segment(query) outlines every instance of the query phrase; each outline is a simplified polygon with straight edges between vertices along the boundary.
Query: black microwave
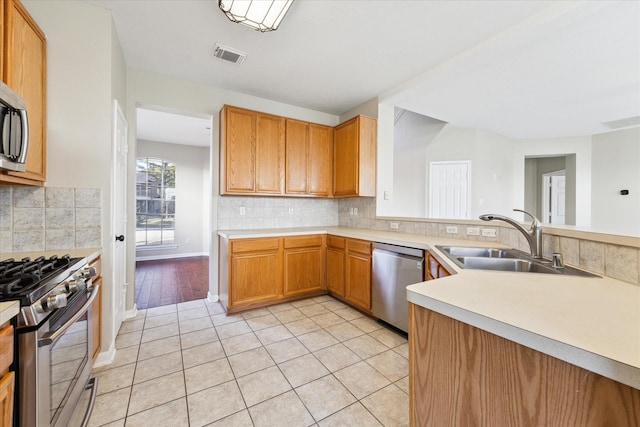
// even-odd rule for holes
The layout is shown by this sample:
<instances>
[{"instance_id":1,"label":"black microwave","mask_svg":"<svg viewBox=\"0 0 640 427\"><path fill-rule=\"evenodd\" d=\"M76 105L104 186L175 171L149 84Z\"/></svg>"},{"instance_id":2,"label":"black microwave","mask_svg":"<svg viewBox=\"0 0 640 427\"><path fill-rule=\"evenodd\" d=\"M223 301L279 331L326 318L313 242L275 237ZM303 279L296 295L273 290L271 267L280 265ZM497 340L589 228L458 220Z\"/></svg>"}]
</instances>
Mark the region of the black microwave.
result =
<instances>
[{"instance_id":1,"label":"black microwave","mask_svg":"<svg viewBox=\"0 0 640 427\"><path fill-rule=\"evenodd\" d=\"M26 105L23 99L14 91L5 84L0 81L0 170L6 170L22 172L25 171L25 162L27 157L28 141L28 125Z\"/></svg>"}]
</instances>

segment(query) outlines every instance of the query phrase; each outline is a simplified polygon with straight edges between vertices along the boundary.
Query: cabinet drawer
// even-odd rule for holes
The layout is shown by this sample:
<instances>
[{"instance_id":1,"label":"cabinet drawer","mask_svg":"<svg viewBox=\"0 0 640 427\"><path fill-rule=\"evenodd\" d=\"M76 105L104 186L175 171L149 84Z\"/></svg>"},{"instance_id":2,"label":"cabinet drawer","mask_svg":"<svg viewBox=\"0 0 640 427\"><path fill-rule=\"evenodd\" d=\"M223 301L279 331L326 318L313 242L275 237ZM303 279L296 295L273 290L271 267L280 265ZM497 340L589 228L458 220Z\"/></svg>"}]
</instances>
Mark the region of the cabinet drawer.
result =
<instances>
[{"instance_id":1,"label":"cabinet drawer","mask_svg":"<svg viewBox=\"0 0 640 427\"><path fill-rule=\"evenodd\" d=\"M279 246L279 238L262 238L260 239L244 239L231 242L231 252L235 253L257 251L266 251L277 250Z\"/></svg>"},{"instance_id":2,"label":"cabinet drawer","mask_svg":"<svg viewBox=\"0 0 640 427\"><path fill-rule=\"evenodd\" d=\"M7 372L9 367L13 361L13 341L14 337L13 330L13 326L7 323L0 331L0 376Z\"/></svg>"},{"instance_id":3,"label":"cabinet drawer","mask_svg":"<svg viewBox=\"0 0 640 427\"><path fill-rule=\"evenodd\" d=\"M334 235L328 235L327 238L327 246L330 247L338 249L345 249L346 243L346 239L342 237L332 236Z\"/></svg>"},{"instance_id":4,"label":"cabinet drawer","mask_svg":"<svg viewBox=\"0 0 640 427\"><path fill-rule=\"evenodd\" d=\"M284 237L284 248L286 249L308 247L315 247L322 246L323 240L322 235L315 235L311 236L306 236Z\"/></svg>"},{"instance_id":5,"label":"cabinet drawer","mask_svg":"<svg viewBox=\"0 0 640 427\"><path fill-rule=\"evenodd\" d=\"M360 240L349 239L347 242L348 252L357 252L362 254L371 255L371 246L372 246L371 242L364 241Z\"/></svg>"}]
</instances>

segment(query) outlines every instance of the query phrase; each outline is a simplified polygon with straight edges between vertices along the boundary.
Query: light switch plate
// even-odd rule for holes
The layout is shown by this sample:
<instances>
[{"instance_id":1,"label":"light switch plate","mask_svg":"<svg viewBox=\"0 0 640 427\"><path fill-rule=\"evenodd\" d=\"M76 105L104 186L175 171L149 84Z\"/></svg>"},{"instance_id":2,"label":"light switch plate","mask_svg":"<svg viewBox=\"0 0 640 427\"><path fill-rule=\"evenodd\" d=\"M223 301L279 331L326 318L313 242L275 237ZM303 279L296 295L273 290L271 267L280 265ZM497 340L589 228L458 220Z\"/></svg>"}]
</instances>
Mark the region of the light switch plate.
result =
<instances>
[{"instance_id":1,"label":"light switch plate","mask_svg":"<svg viewBox=\"0 0 640 427\"><path fill-rule=\"evenodd\" d=\"M393 229L398 229L399 226L397 222L391 222L390 224L390 228Z\"/></svg>"},{"instance_id":2,"label":"light switch plate","mask_svg":"<svg viewBox=\"0 0 640 427\"><path fill-rule=\"evenodd\" d=\"M467 230L467 235L471 235L478 236L480 235L480 229L477 227L468 227Z\"/></svg>"},{"instance_id":3,"label":"light switch plate","mask_svg":"<svg viewBox=\"0 0 640 427\"><path fill-rule=\"evenodd\" d=\"M482 236L487 237L496 237L496 229L490 228L491 229L483 228L482 231Z\"/></svg>"},{"instance_id":4,"label":"light switch plate","mask_svg":"<svg viewBox=\"0 0 640 427\"><path fill-rule=\"evenodd\" d=\"M458 230L457 231L457 226L446 226L446 232L449 234L457 234Z\"/></svg>"}]
</instances>

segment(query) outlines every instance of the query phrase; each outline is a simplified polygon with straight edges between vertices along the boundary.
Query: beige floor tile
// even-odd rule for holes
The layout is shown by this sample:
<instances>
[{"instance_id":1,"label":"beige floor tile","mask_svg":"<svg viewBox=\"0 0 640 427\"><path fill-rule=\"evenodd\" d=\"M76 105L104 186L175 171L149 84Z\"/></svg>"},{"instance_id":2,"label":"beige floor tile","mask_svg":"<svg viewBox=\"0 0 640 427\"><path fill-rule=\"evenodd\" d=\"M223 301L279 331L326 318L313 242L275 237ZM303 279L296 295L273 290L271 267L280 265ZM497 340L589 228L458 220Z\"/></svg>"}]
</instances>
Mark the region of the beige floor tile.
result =
<instances>
[{"instance_id":1,"label":"beige floor tile","mask_svg":"<svg viewBox=\"0 0 640 427\"><path fill-rule=\"evenodd\" d=\"M357 399L361 399L366 396L387 386L391 383L388 379L365 362L360 362L335 372L334 375Z\"/></svg>"},{"instance_id":2,"label":"beige floor tile","mask_svg":"<svg viewBox=\"0 0 640 427\"><path fill-rule=\"evenodd\" d=\"M322 305L314 302L313 304L297 308L304 314L310 317L328 313L331 311Z\"/></svg>"},{"instance_id":3,"label":"beige floor tile","mask_svg":"<svg viewBox=\"0 0 640 427\"><path fill-rule=\"evenodd\" d=\"M182 355L180 351L175 351L175 352L144 360L137 363L134 380L134 384L136 384L163 376L169 374L177 372L182 372L183 368L182 359Z\"/></svg>"},{"instance_id":4,"label":"beige floor tile","mask_svg":"<svg viewBox=\"0 0 640 427\"><path fill-rule=\"evenodd\" d=\"M154 357L180 350L180 336L175 336L146 343L140 345L140 348L138 356L138 360L145 360Z\"/></svg>"},{"instance_id":5,"label":"beige floor tile","mask_svg":"<svg viewBox=\"0 0 640 427\"><path fill-rule=\"evenodd\" d=\"M348 321L364 317L364 315L358 311L354 309L348 307L346 308L345 308L334 311L334 313L338 315L344 319Z\"/></svg>"},{"instance_id":6,"label":"beige floor tile","mask_svg":"<svg viewBox=\"0 0 640 427\"><path fill-rule=\"evenodd\" d=\"M409 377L407 376L395 382L394 384L400 389L408 395L409 393Z\"/></svg>"},{"instance_id":7,"label":"beige floor tile","mask_svg":"<svg viewBox=\"0 0 640 427\"><path fill-rule=\"evenodd\" d=\"M255 334L263 345L268 345L276 342L285 340L293 337L293 334L283 325L276 326L256 331Z\"/></svg>"},{"instance_id":8,"label":"beige floor tile","mask_svg":"<svg viewBox=\"0 0 640 427\"><path fill-rule=\"evenodd\" d=\"M126 427L146 427L150 426L157 427L189 427L188 413L187 408L186 398L185 397L160 405L126 418Z\"/></svg>"},{"instance_id":9,"label":"beige floor tile","mask_svg":"<svg viewBox=\"0 0 640 427\"><path fill-rule=\"evenodd\" d=\"M205 304L205 300L203 299L197 299L199 300L195 300L178 303L177 306L178 312L187 311L192 311L197 309L204 308L206 309Z\"/></svg>"},{"instance_id":10,"label":"beige floor tile","mask_svg":"<svg viewBox=\"0 0 640 427\"><path fill-rule=\"evenodd\" d=\"M142 330L144 327L145 318L140 318L142 319L129 320L122 322L120 329L118 333L119 334L129 333L130 332Z\"/></svg>"},{"instance_id":11,"label":"beige floor tile","mask_svg":"<svg viewBox=\"0 0 640 427\"><path fill-rule=\"evenodd\" d=\"M331 300L333 301L326 301L321 303L321 305L330 310L333 311L344 309L349 307L347 305L341 302L336 300Z\"/></svg>"},{"instance_id":12,"label":"beige floor tile","mask_svg":"<svg viewBox=\"0 0 640 427\"><path fill-rule=\"evenodd\" d=\"M173 336L179 335L180 331L177 323L166 325L158 327L149 328L145 328L142 334L141 343L144 343L156 340Z\"/></svg>"},{"instance_id":13,"label":"beige floor tile","mask_svg":"<svg viewBox=\"0 0 640 427\"><path fill-rule=\"evenodd\" d=\"M117 350L114 359L113 363L98 368L94 368L93 371L95 373L125 365L135 363L138 358L139 346L132 346Z\"/></svg>"},{"instance_id":14,"label":"beige floor tile","mask_svg":"<svg viewBox=\"0 0 640 427\"><path fill-rule=\"evenodd\" d=\"M236 378L276 365L275 363L267 351L263 346L255 349L247 351L230 356L228 359L234 374Z\"/></svg>"},{"instance_id":15,"label":"beige floor tile","mask_svg":"<svg viewBox=\"0 0 640 427\"><path fill-rule=\"evenodd\" d=\"M302 427L314 425L314 419L294 391L290 391L274 398L268 400L250 408L249 409L253 422L256 427L281 427L279 426Z\"/></svg>"},{"instance_id":16,"label":"beige floor tile","mask_svg":"<svg viewBox=\"0 0 640 427\"><path fill-rule=\"evenodd\" d=\"M127 320L137 320L146 318L147 312L147 310L145 309L136 309L135 316L131 317L128 317Z\"/></svg>"},{"instance_id":17,"label":"beige floor tile","mask_svg":"<svg viewBox=\"0 0 640 427\"><path fill-rule=\"evenodd\" d=\"M128 416L141 412L185 396L185 389L184 376L183 372L177 372L135 385L132 388L128 411Z\"/></svg>"},{"instance_id":18,"label":"beige floor tile","mask_svg":"<svg viewBox=\"0 0 640 427\"><path fill-rule=\"evenodd\" d=\"M213 326L210 316L205 316L207 317L203 317L179 321L180 334L183 334L203 329L212 328Z\"/></svg>"},{"instance_id":19,"label":"beige floor tile","mask_svg":"<svg viewBox=\"0 0 640 427\"><path fill-rule=\"evenodd\" d=\"M361 403L386 427L404 427L409 425L409 400L408 395L403 392L396 386L392 384L384 388L361 400Z\"/></svg>"},{"instance_id":20,"label":"beige floor tile","mask_svg":"<svg viewBox=\"0 0 640 427\"><path fill-rule=\"evenodd\" d=\"M175 304L171 304L171 305L160 306L147 309L147 313L146 317L148 318L157 316L161 315L165 315L171 313L177 313L177 308Z\"/></svg>"},{"instance_id":21,"label":"beige floor tile","mask_svg":"<svg viewBox=\"0 0 640 427\"><path fill-rule=\"evenodd\" d=\"M183 364L185 369L189 368L226 357L222 345L219 341L212 342L182 350Z\"/></svg>"},{"instance_id":22,"label":"beige floor tile","mask_svg":"<svg viewBox=\"0 0 640 427\"><path fill-rule=\"evenodd\" d=\"M281 362L278 366L289 382L294 388L312 381L329 374L329 372L311 353L282 363Z\"/></svg>"},{"instance_id":23,"label":"beige floor tile","mask_svg":"<svg viewBox=\"0 0 640 427\"><path fill-rule=\"evenodd\" d=\"M309 411L316 420L320 420L350 405L356 401L355 397L332 375L329 375L294 389Z\"/></svg>"},{"instance_id":24,"label":"beige floor tile","mask_svg":"<svg viewBox=\"0 0 640 427\"><path fill-rule=\"evenodd\" d=\"M164 314L151 317L147 317L145 321L145 329L150 328L154 328L171 324L175 324L178 320L177 316L177 312L172 313Z\"/></svg>"},{"instance_id":25,"label":"beige floor tile","mask_svg":"<svg viewBox=\"0 0 640 427\"><path fill-rule=\"evenodd\" d=\"M276 365L271 367L261 370L237 379L237 382L245 401L246 405L250 407L271 398L281 394L292 389L289 383Z\"/></svg>"},{"instance_id":26,"label":"beige floor tile","mask_svg":"<svg viewBox=\"0 0 640 427\"><path fill-rule=\"evenodd\" d=\"M406 343L394 348L393 347L393 351L399 354L404 357L404 358L409 359L409 347L408 343Z\"/></svg>"},{"instance_id":27,"label":"beige floor tile","mask_svg":"<svg viewBox=\"0 0 640 427\"><path fill-rule=\"evenodd\" d=\"M286 323L306 318L306 315L296 308L290 310L282 311L274 313L274 314L279 321L283 323Z\"/></svg>"},{"instance_id":28,"label":"beige floor tile","mask_svg":"<svg viewBox=\"0 0 640 427\"><path fill-rule=\"evenodd\" d=\"M318 423L320 427L344 427L348 426L367 427L384 427L361 403L357 402L324 419Z\"/></svg>"},{"instance_id":29,"label":"beige floor tile","mask_svg":"<svg viewBox=\"0 0 640 427\"><path fill-rule=\"evenodd\" d=\"M181 334L180 337L181 345L182 349L185 349L201 345L212 342L218 341L218 337L216 332L214 328L209 328Z\"/></svg>"},{"instance_id":30,"label":"beige floor tile","mask_svg":"<svg viewBox=\"0 0 640 427\"><path fill-rule=\"evenodd\" d=\"M293 335L298 336L312 332L320 329L320 326L318 325L309 318L305 318L300 320L288 323L284 325Z\"/></svg>"},{"instance_id":31,"label":"beige floor tile","mask_svg":"<svg viewBox=\"0 0 640 427\"><path fill-rule=\"evenodd\" d=\"M394 348L407 343L407 339L399 334L390 330L385 328L369 333L370 336L385 344L388 348Z\"/></svg>"},{"instance_id":32,"label":"beige floor tile","mask_svg":"<svg viewBox=\"0 0 640 427\"><path fill-rule=\"evenodd\" d=\"M342 343L337 344L317 351L313 353L323 364L329 371L334 372L361 361L360 357L359 357Z\"/></svg>"},{"instance_id":33,"label":"beige floor tile","mask_svg":"<svg viewBox=\"0 0 640 427\"><path fill-rule=\"evenodd\" d=\"M134 373L136 369L136 363L131 364L95 373L94 376L99 380L98 395L99 395L121 389L131 387L133 383Z\"/></svg>"},{"instance_id":34,"label":"beige floor tile","mask_svg":"<svg viewBox=\"0 0 640 427\"><path fill-rule=\"evenodd\" d=\"M243 320L240 321L215 327L217 334L218 332L219 339L223 339L252 332L252 331L248 324Z\"/></svg>"},{"instance_id":35,"label":"beige floor tile","mask_svg":"<svg viewBox=\"0 0 640 427\"><path fill-rule=\"evenodd\" d=\"M142 335L143 330L133 331L134 332L120 334L116 337L115 344L116 349L118 350L133 346L138 346L140 343Z\"/></svg>"},{"instance_id":36,"label":"beige floor tile","mask_svg":"<svg viewBox=\"0 0 640 427\"><path fill-rule=\"evenodd\" d=\"M408 360L391 350L381 353L366 360L367 363L372 366L386 377L393 382L398 380L408 375Z\"/></svg>"},{"instance_id":37,"label":"beige floor tile","mask_svg":"<svg viewBox=\"0 0 640 427\"><path fill-rule=\"evenodd\" d=\"M119 420L124 419L127 413L127 408L131 391L130 387L109 393L104 394L97 396L95 402L89 424L89 427L94 427L101 426L108 423Z\"/></svg>"},{"instance_id":38,"label":"beige floor tile","mask_svg":"<svg viewBox=\"0 0 640 427\"><path fill-rule=\"evenodd\" d=\"M270 313L274 314L280 312L290 310L296 308L290 303L281 303L283 304L279 304L267 307L267 309Z\"/></svg>"},{"instance_id":39,"label":"beige floor tile","mask_svg":"<svg viewBox=\"0 0 640 427\"><path fill-rule=\"evenodd\" d=\"M345 322L325 328L325 330L333 336L338 340L342 342L359 336L364 335L364 332L360 329L350 324Z\"/></svg>"},{"instance_id":40,"label":"beige floor tile","mask_svg":"<svg viewBox=\"0 0 640 427\"><path fill-rule=\"evenodd\" d=\"M335 301L335 299L328 295L323 295L321 296L312 298L313 301L317 303L320 303L328 301Z\"/></svg>"},{"instance_id":41,"label":"beige floor tile","mask_svg":"<svg viewBox=\"0 0 640 427\"><path fill-rule=\"evenodd\" d=\"M295 338L292 338L271 344L265 347L275 362L278 364L283 362L303 355L309 353L305 346Z\"/></svg>"},{"instance_id":42,"label":"beige floor tile","mask_svg":"<svg viewBox=\"0 0 640 427\"><path fill-rule=\"evenodd\" d=\"M248 410L243 410L241 411L226 417L207 426L209 427L252 427L254 426L250 416Z\"/></svg>"},{"instance_id":43,"label":"beige floor tile","mask_svg":"<svg viewBox=\"0 0 640 427\"><path fill-rule=\"evenodd\" d=\"M377 340L367 335L364 335L344 342L344 344L359 356L364 359L371 357L388 350L388 347Z\"/></svg>"},{"instance_id":44,"label":"beige floor tile","mask_svg":"<svg viewBox=\"0 0 640 427\"><path fill-rule=\"evenodd\" d=\"M227 315L226 313L222 313L220 314L212 315L211 317L212 323L213 321L214 326L218 326L243 320L243 318L241 314L233 314Z\"/></svg>"},{"instance_id":45,"label":"beige floor tile","mask_svg":"<svg viewBox=\"0 0 640 427\"><path fill-rule=\"evenodd\" d=\"M315 316L311 316L312 320L322 327L326 328L330 326L345 322L343 318L332 312L322 314Z\"/></svg>"},{"instance_id":46,"label":"beige floor tile","mask_svg":"<svg viewBox=\"0 0 640 427\"><path fill-rule=\"evenodd\" d=\"M210 317L209 311L204 305L197 308L184 311L178 311L178 318L179 322L205 317Z\"/></svg>"},{"instance_id":47,"label":"beige floor tile","mask_svg":"<svg viewBox=\"0 0 640 427\"><path fill-rule=\"evenodd\" d=\"M100 427L124 427L125 425L125 418L105 424L104 424Z\"/></svg>"},{"instance_id":48,"label":"beige floor tile","mask_svg":"<svg viewBox=\"0 0 640 427\"><path fill-rule=\"evenodd\" d=\"M209 311L210 315L225 313L225 310L223 306L218 302L212 303L206 300L205 301L205 306L208 311Z\"/></svg>"},{"instance_id":49,"label":"beige floor tile","mask_svg":"<svg viewBox=\"0 0 640 427\"><path fill-rule=\"evenodd\" d=\"M369 333L378 330L384 327L376 321L367 317L363 317L357 318L350 321L351 324L357 327L367 333Z\"/></svg>"},{"instance_id":50,"label":"beige floor tile","mask_svg":"<svg viewBox=\"0 0 640 427\"><path fill-rule=\"evenodd\" d=\"M251 318L246 320L249 325L252 329L254 331L260 330L279 325L282 323L272 314L270 313L265 315Z\"/></svg>"},{"instance_id":51,"label":"beige floor tile","mask_svg":"<svg viewBox=\"0 0 640 427\"><path fill-rule=\"evenodd\" d=\"M271 314L266 308L257 308L259 309L255 309L248 311L242 313L242 317L246 320Z\"/></svg>"},{"instance_id":52,"label":"beige floor tile","mask_svg":"<svg viewBox=\"0 0 640 427\"><path fill-rule=\"evenodd\" d=\"M227 359L220 359L215 361L206 363L192 368L186 369L184 372L187 394L190 395L202 390L221 384L234 379L234 375Z\"/></svg>"},{"instance_id":53,"label":"beige floor tile","mask_svg":"<svg viewBox=\"0 0 640 427\"><path fill-rule=\"evenodd\" d=\"M326 331L322 329L303 335L299 336L298 339L312 352L337 344L338 340Z\"/></svg>"},{"instance_id":54,"label":"beige floor tile","mask_svg":"<svg viewBox=\"0 0 640 427\"><path fill-rule=\"evenodd\" d=\"M228 338L221 340L224 350L228 357L236 354L256 348L261 347L261 343L255 335L254 333L249 333L241 335Z\"/></svg>"},{"instance_id":55,"label":"beige floor tile","mask_svg":"<svg viewBox=\"0 0 640 427\"><path fill-rule=\"evenodd\" d=\"M296 301L291 302L292 306L298 308L309 305L316 304L311 298L307 298L302 300Z\"/></svg>"},{"instance_id":56,"label":"beige floor tile","mask_svg":"<svg viewBox=\"0 0 640 427\"><path fill-rule=\"evenodd\" d=\"M196 427L203 426L233 414L246 408L240 391L235 381L230 381L219 385L203 390L187 397L190 423L190 427Z\"/></svg>"}]
</instances>

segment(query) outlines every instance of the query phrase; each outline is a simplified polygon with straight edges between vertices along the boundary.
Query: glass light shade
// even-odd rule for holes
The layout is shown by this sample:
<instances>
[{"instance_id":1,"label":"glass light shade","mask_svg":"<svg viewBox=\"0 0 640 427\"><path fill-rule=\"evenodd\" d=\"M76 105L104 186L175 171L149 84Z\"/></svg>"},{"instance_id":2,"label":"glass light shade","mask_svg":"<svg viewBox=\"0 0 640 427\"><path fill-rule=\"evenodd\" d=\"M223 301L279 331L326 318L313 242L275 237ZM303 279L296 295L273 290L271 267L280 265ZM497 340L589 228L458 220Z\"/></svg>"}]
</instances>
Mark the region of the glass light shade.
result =
<instances>
[{"instance_id":1,"label":"glass light shade","mask_svg":"<svg viewBox=\"0 0 640 427\"><path fill-rule=\"evenodd\" d=\"M218 0L219 7L231 21L243 24L261 32L266 32L276 30L293 2L293 0Z\"/></svg>"}]
</instances>

